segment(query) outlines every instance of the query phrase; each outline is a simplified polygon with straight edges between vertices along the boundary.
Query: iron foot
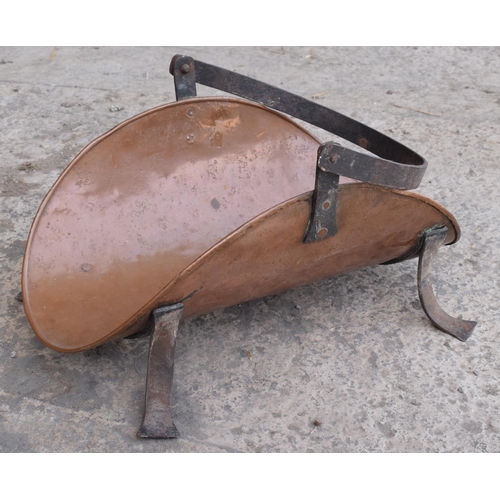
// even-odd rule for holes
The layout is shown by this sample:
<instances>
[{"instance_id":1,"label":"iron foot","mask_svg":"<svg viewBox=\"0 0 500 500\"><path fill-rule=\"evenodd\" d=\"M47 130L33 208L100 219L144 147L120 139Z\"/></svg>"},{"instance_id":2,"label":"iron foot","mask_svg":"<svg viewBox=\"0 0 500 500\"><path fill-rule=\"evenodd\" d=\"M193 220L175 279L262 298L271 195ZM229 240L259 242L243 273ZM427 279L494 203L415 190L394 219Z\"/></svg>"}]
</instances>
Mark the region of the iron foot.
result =
<instances>
[{"instance_id":1,"label":"iron foot","mask_svg":"<svg viewBox=\"0 0 500 500\"><path fill-rule=\"evenodd\" d=\"M462 341L466 341L472 333L477 323L472 321L462 320L458 318L454 318L447 314L439 305L436 299L432 286L432 280L431 275L432 267L432 263L436 253L444 243L447 235L447 228L444 226L436 226L425 231L422 237L423 241L419 256L418 273L418 278L417 276L419 297L424 311L429 318L436 327Z\"/></svg>"},{"instance_id":2,"label":"iron foot","mask_svg":"<svg viewBox=\"0 0 500 500\"><path fill-rule=\"evenodd\" d=\"M173 377L175 346L177 330L183 311L183 304L179 303L158 308L153 311L152 319L153 323L149 349L146 388L144 420L137 434L140 438L176 438L181 436L174 424L171 413L171 392Z\"/></svg>"}]
</instances>

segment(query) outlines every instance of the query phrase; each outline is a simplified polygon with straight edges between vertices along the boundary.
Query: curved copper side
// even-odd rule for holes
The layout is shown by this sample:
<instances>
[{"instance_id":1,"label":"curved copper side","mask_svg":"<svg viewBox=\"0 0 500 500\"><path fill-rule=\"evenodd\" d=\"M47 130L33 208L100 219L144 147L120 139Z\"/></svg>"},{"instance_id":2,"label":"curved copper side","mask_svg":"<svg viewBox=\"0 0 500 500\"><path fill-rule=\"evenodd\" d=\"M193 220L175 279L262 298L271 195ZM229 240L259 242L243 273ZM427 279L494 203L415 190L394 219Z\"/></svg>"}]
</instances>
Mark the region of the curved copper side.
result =
<instances>
[{"instance_id":1,"label":"curved copper side","mask_svg":"<svg viewBox=\"0 0 500 500\"><path fill-rule=\"evenodd\" d=\"M440 205L418 194L393 190L362 184L347 184L340 187L339 204L339 232L335 237L312 244L303 244L302 237L308 220L312 193L307 193L291 199L256 217L237 229L179 272L165 287L135 310L131 310L127 319L109 333L99 329L85 337L68 334L55 339L51 347L64 352L80 351L100 344L113 338L133 334L144 327L152 310L163 304L184 303L184 317L197 315L281 291L355 269L381 263L404 254L415 245L421 232L437 224L444 224L449 228L446 243L453 243L457 238L459 229L454 217Z\"/></svg>"},{"instance_id":2,"label":"curved copper side","mask_svg":"<svg viewBox=\"0 0 500 500\"><path fill-rule=\"evenodd\" d=\"M411 193L386 189L365 184L349 184L340 187L339 204L339 230L335 237L312 244L304 244L302 239L309 215L311 193L294 198L271 210L240 228L205 254L176 277L154 300L158 303L169 303L184 302L185 311L184 316L193 316L268 295L282 292L288 289L361 268L379 264L403 254L415 244L421 232L433 225L442 224L449 228L447 243L455 242L458 226L453 216L436 204L421 196Z\"/></svg>"},{"instance_id":3,"label":"curved copper side","mask_svg":"<svg viewBox=\"0 0 500 500\"><path fill-rule=\"evenodd\" d=\"M35 332L46 345L56 350L71 351L98 344L115 332L183 270L227 235L253 218L288 199L313 189L317 152L319 141L285 116L256 104L229 98L197 98L155 108L128 120L88 145L65 170L42 202L30 231L23 265L22 284L25 311Z\"/></svg>"}]
</instances>

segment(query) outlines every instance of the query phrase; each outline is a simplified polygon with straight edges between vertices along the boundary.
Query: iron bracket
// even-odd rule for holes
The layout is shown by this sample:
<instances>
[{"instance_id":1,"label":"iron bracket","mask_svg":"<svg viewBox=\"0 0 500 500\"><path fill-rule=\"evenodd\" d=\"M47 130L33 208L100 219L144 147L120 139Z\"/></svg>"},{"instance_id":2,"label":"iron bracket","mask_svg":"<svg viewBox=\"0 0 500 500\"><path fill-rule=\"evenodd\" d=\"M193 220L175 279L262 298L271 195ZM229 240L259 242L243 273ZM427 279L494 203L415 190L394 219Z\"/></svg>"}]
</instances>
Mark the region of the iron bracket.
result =
<instances>
[{"instance_id":1,"label":"iron bracket","mask_svg":"<svg viewBox=\"0 0 500 500\"><path fill-rule=\"evenodd\" d=\"M315 181L315 188L313 192L311 207L311 213L304 239L304 243L310 243L333 236L337 233L337 220L336 216L338 197L339 180L340 176L336 173L326 171L320 167L320 154L318 154L318 158Z\"/></svg>"},{"instance_id":2,"label":"iron bracket","mask_svg":"<svg viewBox=\"0 0 500 500\"><path fill-rule=\"evenodd\" d=\"M170 65L170 72L173 76L176 95L176 100L178 101L194 97L197 95L196 88L195 75L194 60L188 56L175 55L173 58Z\"/></svg>"}]
</instances>

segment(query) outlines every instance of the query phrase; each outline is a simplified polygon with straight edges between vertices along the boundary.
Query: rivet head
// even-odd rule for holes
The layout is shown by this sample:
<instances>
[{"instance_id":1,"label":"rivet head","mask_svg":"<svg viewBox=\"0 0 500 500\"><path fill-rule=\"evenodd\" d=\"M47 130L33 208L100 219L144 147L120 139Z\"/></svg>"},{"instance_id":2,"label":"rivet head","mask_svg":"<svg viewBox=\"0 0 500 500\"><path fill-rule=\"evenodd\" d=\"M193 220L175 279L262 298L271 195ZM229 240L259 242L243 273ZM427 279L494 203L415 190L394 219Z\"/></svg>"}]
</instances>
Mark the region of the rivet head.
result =
<instances>
[{"instance_id":1,"label":"rivet head","mask_svg":"<svg viewBox=\"0 0 500 500\"><path fill-rule=\"evenodd\" d=\"M187 142L190 144L194 143L194 141L195 139L193 134L188 134L186 137Z\"/></svg>"},{"instance_id":2,"label":"rivet head","mask_svg":"<svg viewBox=\"0 0 500 500\"><path fill-rule=\"evenodd\" d=\"M193 117L195 113L194 108L190 107L186 110L186 115L189 117Z\"/></svg>"},{"instance_id":3,"label":"rivet head","mask_svg":"<svg viewBox=\"0 0 500 500\"><path fill-rule=\"evenodd\" d=\"M335 153L331 155L329 159L332 164L335 164L339 159L339 155Z\"/></svg>"},{"instance_id":4,"label":"rivet head","mask_svg":"<svg viewBox=\"0 0 500 500\"><path fill-rule=\"evenodd\" d=\"M331 204L329 201L325 201L323 204L323 208L324 210L328 210L330 208Z\"/></svg>"},{"instance_id":5,"label":"rivet head","mask_svg":"<svg viewBox=\"0 0 500 500\"><path fill-rule=\"evenodd\" d=\"M327 228L323 228L319 230L317 234L318 237L322 238L326 236L328 232L328 230Z\"/></svg>"},{"instance_id":6,"label":"rivet head","mask_svg":"<svg viewBox=\"0 0 500 500\"><path fill-rule=\"evenodd\" d=\"M92 266L90 264L86 263L82 265L81 268L84 272L89 272L92 268Z\"/></svg>"},{"instance_id":7,"label":"rivet head","mask_svg":"<svg viewBox=\"0 0 500 500\"><path fill-rule=\"evenodd\" d=\"M183 64L180 68L181 73L186 74L190 72L190 65L186 63L187 64Z\"/></svg>"}]
</instances>

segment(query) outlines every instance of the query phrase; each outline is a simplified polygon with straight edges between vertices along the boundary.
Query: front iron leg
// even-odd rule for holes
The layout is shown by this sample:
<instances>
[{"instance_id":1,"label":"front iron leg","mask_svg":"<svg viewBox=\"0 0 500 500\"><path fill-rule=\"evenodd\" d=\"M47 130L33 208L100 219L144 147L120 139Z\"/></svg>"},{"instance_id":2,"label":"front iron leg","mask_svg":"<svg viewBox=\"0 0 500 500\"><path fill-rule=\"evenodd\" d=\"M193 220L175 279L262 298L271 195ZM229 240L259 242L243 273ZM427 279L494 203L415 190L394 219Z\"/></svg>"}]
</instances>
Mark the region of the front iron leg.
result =
<instances>
[{"instance_id":1,"label":"front iron leg","mask_svg":"<svg viewBox=\"0 0 500 500\"><path fill-rule=\"evenodd\" d=\"M422 235L423 241L419 256L418 273L418 278L417 276L419 297L425 313L436 327L462 341L466 341L472 333L477 323L472 321L467 321L452 317L445 312L438 304L432 287L431 270L432 272L432 262L436 253L444 243L447 235L447 228L444 226L438 226L426 230Z\"/></svg>"},{"instance_id":2,"label":"front iron leg","mask_svg":"<svg viewBox=\"0 0 500 500\"><path fill-rule=\"evenodd\" d=\"M148 361L146 386L145 409L143 423L137 434L138 437L149 438L175 438L180 436L171 416L171 392L173 376L175 345L178 327L183 311L183 303L158 308L153 311L153 330L151 334Z\"/></svg>"}]
</instances>

